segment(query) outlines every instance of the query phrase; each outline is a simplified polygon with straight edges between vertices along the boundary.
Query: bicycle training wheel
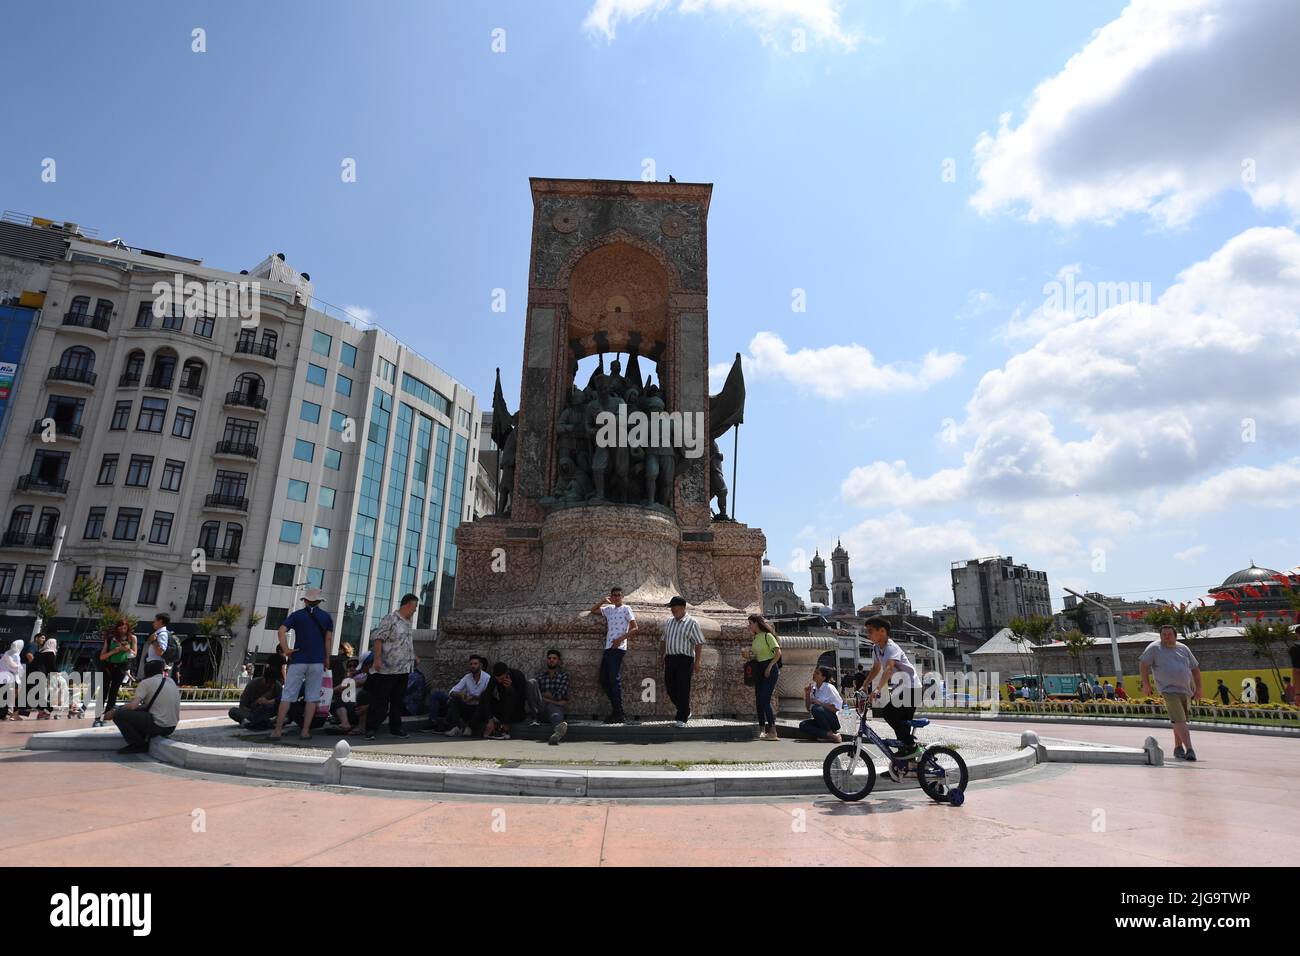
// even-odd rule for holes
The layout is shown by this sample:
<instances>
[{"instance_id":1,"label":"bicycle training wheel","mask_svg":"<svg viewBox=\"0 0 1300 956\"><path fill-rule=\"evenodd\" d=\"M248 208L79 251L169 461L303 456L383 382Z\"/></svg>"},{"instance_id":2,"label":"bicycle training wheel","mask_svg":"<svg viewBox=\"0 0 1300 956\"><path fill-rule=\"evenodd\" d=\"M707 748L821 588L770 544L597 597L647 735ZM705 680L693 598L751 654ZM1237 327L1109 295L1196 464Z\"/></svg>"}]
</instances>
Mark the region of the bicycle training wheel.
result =
<instances>
[{"instance_id":1,"label":"bicycle training wheel","mask_svg":"<svg viewBox=\"0 0 1300 956\"><path fill-rule=\"evenodd\" d=\"M858 753L856 745L851 742L834 747L826 756L823 766L823 777L828 790L839 799L846 801L857 801L865 797L873 788L876 775L874 764L865 749Z\"/></svg>"},{"instance_id":2,"label":"bicycle training wheel","mask_svg":"<svg viewBox=\"0 0 1300 956\"><path fill-rule=\"evenodd\" d=\"M963 759L953 748L942 746L932 746L925 750L917 763L916 773L919 784L924 793L935 801L960 806L964 800L964 793L968 780L968 771Z\"/></svg>"}]
</instances>

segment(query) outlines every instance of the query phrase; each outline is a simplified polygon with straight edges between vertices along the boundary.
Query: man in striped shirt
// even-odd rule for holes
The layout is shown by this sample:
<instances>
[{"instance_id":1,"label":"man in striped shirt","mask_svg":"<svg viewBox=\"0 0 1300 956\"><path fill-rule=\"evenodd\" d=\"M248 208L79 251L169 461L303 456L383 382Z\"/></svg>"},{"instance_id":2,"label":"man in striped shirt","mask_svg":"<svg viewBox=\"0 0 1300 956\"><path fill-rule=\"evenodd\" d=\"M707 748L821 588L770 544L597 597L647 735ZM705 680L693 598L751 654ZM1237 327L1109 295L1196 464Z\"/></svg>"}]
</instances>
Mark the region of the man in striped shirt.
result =
<instances>
[{"instance_id":1,"label":"man in striped shirt","mask_svg":"<svg viewBox=\"0 0 1300 956\"><path fill-rule=\"evenodd\" d=\"M700 670L700 657L704 640L697 620L686 612L687 603L682 596L674 596L669 604L672 617L663 625L661 654L664 664L664 682L669 696L676 708L676 727L685 728L690 716L690 688L692 675Z\"/></svg>"}]
</instances>

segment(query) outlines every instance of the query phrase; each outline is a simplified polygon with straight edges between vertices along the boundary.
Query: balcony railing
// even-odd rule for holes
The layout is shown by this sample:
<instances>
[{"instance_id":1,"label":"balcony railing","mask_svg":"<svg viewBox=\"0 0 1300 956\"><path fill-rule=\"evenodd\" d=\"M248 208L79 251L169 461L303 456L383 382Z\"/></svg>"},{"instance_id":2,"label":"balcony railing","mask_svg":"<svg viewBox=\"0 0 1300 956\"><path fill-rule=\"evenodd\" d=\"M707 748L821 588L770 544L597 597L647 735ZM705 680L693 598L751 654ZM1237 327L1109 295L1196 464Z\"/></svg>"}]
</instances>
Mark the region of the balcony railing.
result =
<instances>
[{"instance_id":1,"label":"balcony railing","mask_svg":"<svg viewBox=\"0 0 1300 956\"><path fill-rule=\"evenodd\" d=\"M19 606L35 606L38 602L40 596L39 591L35 593L21 593L12 596L12 603Z\"/></svg>"},{"instance_id":2,"label":"balcony railing","mask_svg":"<svg viewBox=\"0 0 1300 956\"><path fill-rule=\"evenodd\" d=\"M92 385L96 384L97 374L88 368L76 366L55 366L50 368L46 381L54 381L77 382Z\"/></svg>"},{"instance_id":3,"label":"balcony railing","mask_svg":"<svg viewBox=\"0 0 1300 956\"><path fill-rule=\"evenodd\" d=\"M138 373L125 372L119 379L119 387L133 387L139 385L141 381L141 375Z\"/></svg>"},{"instance_id":4,"label":"balcony railing","mask_svg":"<svg viewBox=\"0 0 1300 956\"><path fill-rule=\"evenodd\" d=\"M257 444L236 440L222 440L217 443L214 454L233 455L249 458L256 459L258 454L258 448Z\"/></svg>"},{"instance_id":5,"label":"balcony railing","mask_svg":"<svg viewBox=\"0 0 1300 956\"><path fill-rule=\"evenodd\" d=\"M85 428L81 425L63 422L54 419L55 436L81 439ZM36 419L31 434L44 434L47 419Z\"/></svg>"},{"instance_id":6,"label":"balcony railing","mask_svg":"<svg viewBox=\"0 0 1300 956\"><path fill-rule=\"evenodd\" d=\"M92 315L88 313L68 312L63 317L62 324L66 326L90 328L103 332L107 332L110 325L109 317Z\"/></svg>"},{"instance_id":7,"label":"balcony railing","mask_svg":"<svg viewBox=\"0 0 1300 956\"><path fill-rule=\"evenodd\" d=\"M231 508L244 512L248 512L248 502L246 497L219 493L206 495L205 507L212 508L216 507L223 508Z\"/></svg>"},{"instance_id":8,"label":"balcony railing","mask_svg":"<svg viewBox=\"0 0 1300 956\"><path fill-rule=\"evenodd\" d=\"M217 547L207 548L201 541L197 547L203 550L209 562L225 564L234 564L238 562L240 551L239 547Z\"/></svg>"},{"instance_id":9,"label":"balcony railing","mask_svg":"<svg viewBox=\"0 0 1300 956\"><path fill-rule=\"evenodd\" d=\"M237 391L233 391L226 394L225 401L225 406L240 406L265 411L268 406L268 401L264 396Z\"/></svg>"},{"instance_id":10,"label":"balcony railing","mask_svg":"<svg viewBox=\"0 0 1300 956\"><path fill-rule=\"evenodd\" d=\"M184 611L183 618L188 619L195 619L215 612L225 605L229 603L229 600L219 602L192 604L187 602Z\"/></svg>"},{"instance_id":11,"label":"balcony railing","mask_svg":"<svg viewBox=\"0 0 1300 956\"><path fill-rule=\"evenodd\" d=\"M234 350L238 354L245 354L275 359L278 351L277 346L266 342L258 343L252 340L238 340Z\"/></svg>"},{"instance_id":12,"label":"balcony railing","mask_svg":"<svg viewBox=\"0 0 1300 956\"><path fill-rule=\"evenodd\" d=\"M171 390L173 382L173 378L165 378L157 376L152 376L144 382L145 387L152 389L163 390Z\"/></svg>"},{"instance_id":13,"label":"balcony railing","mask_svg":"<svg viewBox=\"0 0 1300 956\"><path fill-rule=\"evenodd\" d=\"M185 395L189 395L197 398L202 397L204 389L202 384L196 383L187 383L183 382L178 388L178 393Z\"/></svg>"},{"instance_id":14,"label":"balcony railing","mask_svg":"<svg viewBox=\"0 0 1300 956\"><path fill-rule=\"evenodd\" d=\"M69 480L60 480L50 481L43 479L39 476L29 474L18 477L17 490L21 492L31 492L61 494L66 494L69 486Z\"/></svg>"},{"instance_id":15,"label":"balcony railing","mask_svg":"<svg viewBox=\"0 0 1300 956\"><path fill-rule=\"evenodd\" d=\"M53 546L55 538L54 534L11 531L5 531L0 537L0 547L24 548L38 550L50 550Z\"/></svg>"}]
</instances>

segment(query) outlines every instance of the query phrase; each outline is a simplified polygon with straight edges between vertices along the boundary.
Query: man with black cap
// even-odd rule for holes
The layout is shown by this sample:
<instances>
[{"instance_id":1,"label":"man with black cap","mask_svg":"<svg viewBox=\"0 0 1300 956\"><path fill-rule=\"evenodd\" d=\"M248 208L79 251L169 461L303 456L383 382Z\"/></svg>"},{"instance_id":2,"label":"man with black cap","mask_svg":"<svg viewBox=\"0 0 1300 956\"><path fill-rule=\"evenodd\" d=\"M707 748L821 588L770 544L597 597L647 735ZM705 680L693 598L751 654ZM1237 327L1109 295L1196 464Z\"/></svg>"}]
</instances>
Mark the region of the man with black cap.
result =
<instances>
[{"instance_id":1,"label":"man with black cap","mask_svg":"<svg viewBox=\"0 0 1300 956\"><path fill-rule=\"evenodd\" d=\"M663 625L661 653L664 664L664 681L667 692L676 708L676 727L685 729L690 716L690 688L692 675L700 670L700 657L704 641L698 622L694 617L686 613L687 602L682 596L674 596L668 604L672 617Z\"/></svg>"}]
</instances>

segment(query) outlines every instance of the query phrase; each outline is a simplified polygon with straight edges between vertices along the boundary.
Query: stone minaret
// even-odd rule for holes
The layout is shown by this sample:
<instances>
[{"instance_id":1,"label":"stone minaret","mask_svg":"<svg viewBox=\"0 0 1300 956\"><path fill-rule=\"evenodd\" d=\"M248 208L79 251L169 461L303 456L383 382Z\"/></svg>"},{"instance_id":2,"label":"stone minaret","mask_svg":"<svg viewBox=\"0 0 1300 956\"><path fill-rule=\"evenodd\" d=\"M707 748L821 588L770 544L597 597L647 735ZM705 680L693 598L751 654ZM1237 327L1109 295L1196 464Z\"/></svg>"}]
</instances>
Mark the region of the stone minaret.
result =
<instances>
[{"instance_id":1,"label":"stone minaret","mask_svg":"<svg viewBox=\"0 0 1300 956\"><path fill-rule=\"evenodd\" d=\"M825 572L825 562L817 552L810 563L811 580L810 599L811 603L830 604L830 593L826 583Z\"/></svg>"},{"instance_id":2,"label":"stone minaret","mask_svg":"<svg viewBox=\"0 0 1300 956\"><path fill-rule=\"evenodd\" d=\"M848 570L849 556L837 539L837 545L832 554L832 565L833 575L831 585L833 599L832 608L835 613L856 614L856 609L853 598L852 583Z\"/></svg>"}]
</instances>

